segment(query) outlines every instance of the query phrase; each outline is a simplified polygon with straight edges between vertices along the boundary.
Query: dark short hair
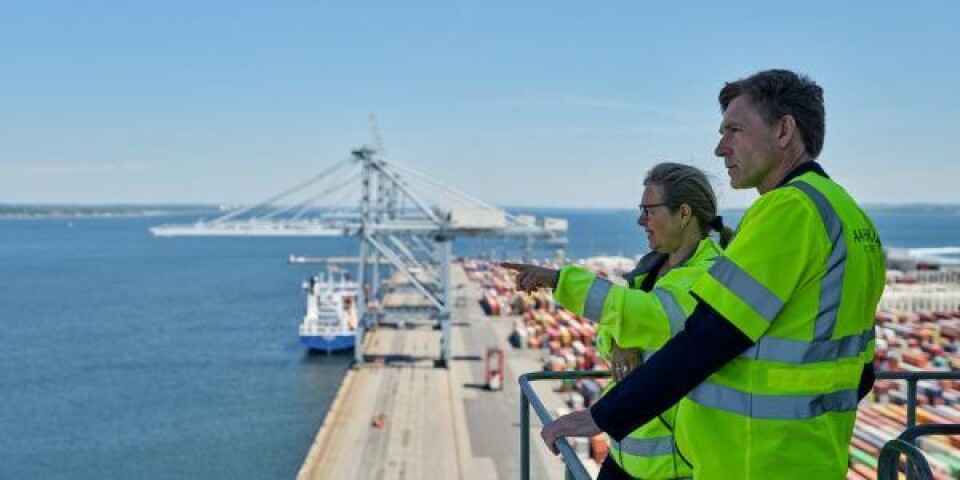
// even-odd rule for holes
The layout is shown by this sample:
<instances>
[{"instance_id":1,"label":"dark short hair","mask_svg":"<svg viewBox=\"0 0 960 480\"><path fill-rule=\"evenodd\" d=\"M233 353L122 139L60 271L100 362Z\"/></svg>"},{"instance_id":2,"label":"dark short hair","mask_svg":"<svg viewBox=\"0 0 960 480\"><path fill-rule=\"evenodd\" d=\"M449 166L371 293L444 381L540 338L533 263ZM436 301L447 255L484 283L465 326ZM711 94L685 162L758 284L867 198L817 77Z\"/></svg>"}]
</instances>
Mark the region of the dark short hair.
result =
<instances>
[{"instance_id":1,"label":"dark short hair","mask_svg":"<svg viewBox=\"0 0 960 480\"><path fill-rule=\"evenodd\" d=\"M825 112L822 88L808 76L783 69L773 69L759 72L749 77L726 83L718 97L723 112L732 100L742 95L746 95L767 121L771 125L787 115L791 115L795 120L807 153L813 158L817 158L822 150L825 132Z\"/></svg>"}]
</instances>

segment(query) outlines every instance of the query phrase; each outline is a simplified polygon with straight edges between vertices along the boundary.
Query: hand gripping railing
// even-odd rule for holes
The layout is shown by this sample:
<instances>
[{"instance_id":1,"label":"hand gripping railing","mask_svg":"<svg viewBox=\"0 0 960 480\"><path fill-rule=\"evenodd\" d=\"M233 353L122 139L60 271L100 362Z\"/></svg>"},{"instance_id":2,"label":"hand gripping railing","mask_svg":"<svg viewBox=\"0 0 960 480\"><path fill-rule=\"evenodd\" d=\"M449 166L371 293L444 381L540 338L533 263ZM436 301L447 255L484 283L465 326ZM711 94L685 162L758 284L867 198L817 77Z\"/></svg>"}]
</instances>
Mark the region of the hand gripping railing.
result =
<instances>
[{"instance_id":1,"label":"hand gripping railing","mask_svg":"<svg viewBox=\"0 0 960 480\"><path fill-rule=\"evenodd\" d=\"M531 381L546 380L571 380L591 378L603 378L611 376L609 371L567 371L563 372L536 372L519 375L519 382L521 390L521 471L521 480L529 480L530 476L530 418L529 411L532 406L541 422L545 425L551 423L553 419L541 400L531 386ZM587 480L591 479L582 462L565 438L559 438L556 443L566 467L565 479Z\"/></svg>"},{"instance_id":2,"label":"hand gripping railing","mask_svg":"<svg viewBox=\"0 0 960 480\"><path fill-rule=\"evenodd\" d=\"M941 434L960 434L960 424L916 426L917 382L923 380L960 380L960 371L941 372L929 371L913 372L899 371L897 372L876 372L876 379L905 380L908 385L906 430L897 438L887 443L881 451L878 467L879 480L897 478L899 458L901 454L907 455L908 478L924 480L933 477L929 465L922 453L912 444L918 436ZM530 440L529 436L530 424L529 410L532 405L542 423L546 425L553 420L545 406L531 386L531 381L546 380L571 380L590 378L605 378L610 376L610 372L600 371L569 371L565 372L537 372L520 375L519 382L521 389L521 480L530 480ZM559 438L556 444L566 465L566 478L579 480L590 478L583 464L566 439Z\"/></svg>"},{"instance_id":3,"label":"hand gripping railing","mask_svg":"<svg viewBox=\"0 0 960 480\"><path fill-rule=\"evenodd\" d=\"M878 462L878 480L894 480L898 478L899 462L901 454L905 455L907 460L906 465L907 478L913 480L927 480L933 478L931 469L922 451L914 445L916 438L927 435L960 434L960 424L940 424L916 425L917 389L917 382L921 380L960 380L960 371L899 371L895 372L876 372L876 379L905 380L908 385L906 430L896 439L888 441L881 450Z\"/></svg>"}]
</instances>

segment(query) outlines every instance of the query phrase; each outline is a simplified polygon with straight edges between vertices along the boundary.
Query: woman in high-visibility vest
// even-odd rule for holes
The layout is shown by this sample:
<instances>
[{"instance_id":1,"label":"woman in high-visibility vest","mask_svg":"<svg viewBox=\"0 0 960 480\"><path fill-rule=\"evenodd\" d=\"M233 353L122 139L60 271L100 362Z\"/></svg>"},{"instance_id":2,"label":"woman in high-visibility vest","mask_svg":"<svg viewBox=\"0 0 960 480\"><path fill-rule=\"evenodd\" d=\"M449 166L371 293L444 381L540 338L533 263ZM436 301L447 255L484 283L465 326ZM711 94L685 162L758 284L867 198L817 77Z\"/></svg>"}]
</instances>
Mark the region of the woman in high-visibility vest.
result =
<instances>
[{"instance_id":1,"label":"woman in high-visibility vest","mask_svg":"<svg viewBox=\"0 0 960 480\"><path fill-rule=\"evenodd\" d=\"M732 235L717 215L716 197L705 175L693 166L663 162L647 172L638 222L646 232L651 250L626 277L628 286L619 286L580 267L568 266L558 271L527 265L504 264L518 270L518 285L522 288L532 283L553 285L555 300L566 308L598 323L597 351L612 364L614 381L608 385L607 390L683 328L685 319L696 305L696 300L688 294L691 285L708 271ZM655 419L643 425L619 442L610 438L610 452L602 465L599 479L627 478L668 479L691 477L691 467L676 446L673 434L677 408L671 408ZM713 230L720 231L720 245L707 235Z\"/></svg>"}]
</instances>

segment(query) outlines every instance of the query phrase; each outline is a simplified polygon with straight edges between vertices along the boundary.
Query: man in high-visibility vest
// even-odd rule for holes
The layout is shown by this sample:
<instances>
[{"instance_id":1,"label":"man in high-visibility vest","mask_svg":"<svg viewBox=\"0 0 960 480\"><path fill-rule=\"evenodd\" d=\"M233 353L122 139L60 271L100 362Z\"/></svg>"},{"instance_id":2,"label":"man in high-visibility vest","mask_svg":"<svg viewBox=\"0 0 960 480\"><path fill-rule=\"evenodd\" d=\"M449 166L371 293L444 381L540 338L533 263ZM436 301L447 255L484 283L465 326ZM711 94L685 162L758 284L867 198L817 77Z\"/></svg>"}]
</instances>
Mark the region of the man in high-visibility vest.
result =
<instances>
[{"instance_id":1,"label":"man in high-visibility vest","mask_svg":"<svg viewBox=\"0 0 960 480\"><path fill-rule=\"evenodd\" d=\"M725 85L718 98L724 115L715 154L723 159L734 189L756 188L762 196L746 211L726 254L690 290L699 303L682 331L590 409L569 414L544 427L541 436L553 451L559 436L589 436L604 431L618 439L681 399L676 437L681 452L692 462L695 478L719 479L839 479L845 476L857 404L873 384L874 315L884 284L885 268L881 244L874 225L854 201L814 160L822 150L825 120L822 89L808 77L784 70L768 70Z\"/></svg>"}]
</instances>

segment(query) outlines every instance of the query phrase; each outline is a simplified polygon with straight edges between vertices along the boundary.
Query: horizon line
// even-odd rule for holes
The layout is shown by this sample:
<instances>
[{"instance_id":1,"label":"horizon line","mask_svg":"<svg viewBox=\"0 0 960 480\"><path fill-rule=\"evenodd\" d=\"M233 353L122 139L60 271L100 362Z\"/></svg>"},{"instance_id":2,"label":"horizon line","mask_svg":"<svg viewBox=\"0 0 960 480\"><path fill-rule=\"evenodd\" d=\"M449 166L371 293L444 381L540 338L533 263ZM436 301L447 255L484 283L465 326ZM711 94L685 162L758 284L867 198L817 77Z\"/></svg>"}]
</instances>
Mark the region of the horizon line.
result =
<instances>
[{"instance_id":1,"label":"horizon line","mask_svg":"<svg viewBox=\"0 0 960 480\"><path fill-rule=\"evenodd\" d=\"M40 207L44 208L59 207L125 207L134 208L157 207L203 207L215 209L226 207L249 207L257 203L223 202L180 202L176 201L158 202L79 202L0 202L0 207ZM494 204L493 206L507 210L516 209L561 210L577 209L575 210L634 210L634 207L615 205L606 206L548 205L500 205ZM955 207L960 208L960 202L886 202L880 203L864 202L859 205L865 208L886 207ZM730 205L732 206L721 207L720 210L745 210L751 205ZM337 206L318 205L317 208L343 207Z\"/></svg>"}]
</instances>

